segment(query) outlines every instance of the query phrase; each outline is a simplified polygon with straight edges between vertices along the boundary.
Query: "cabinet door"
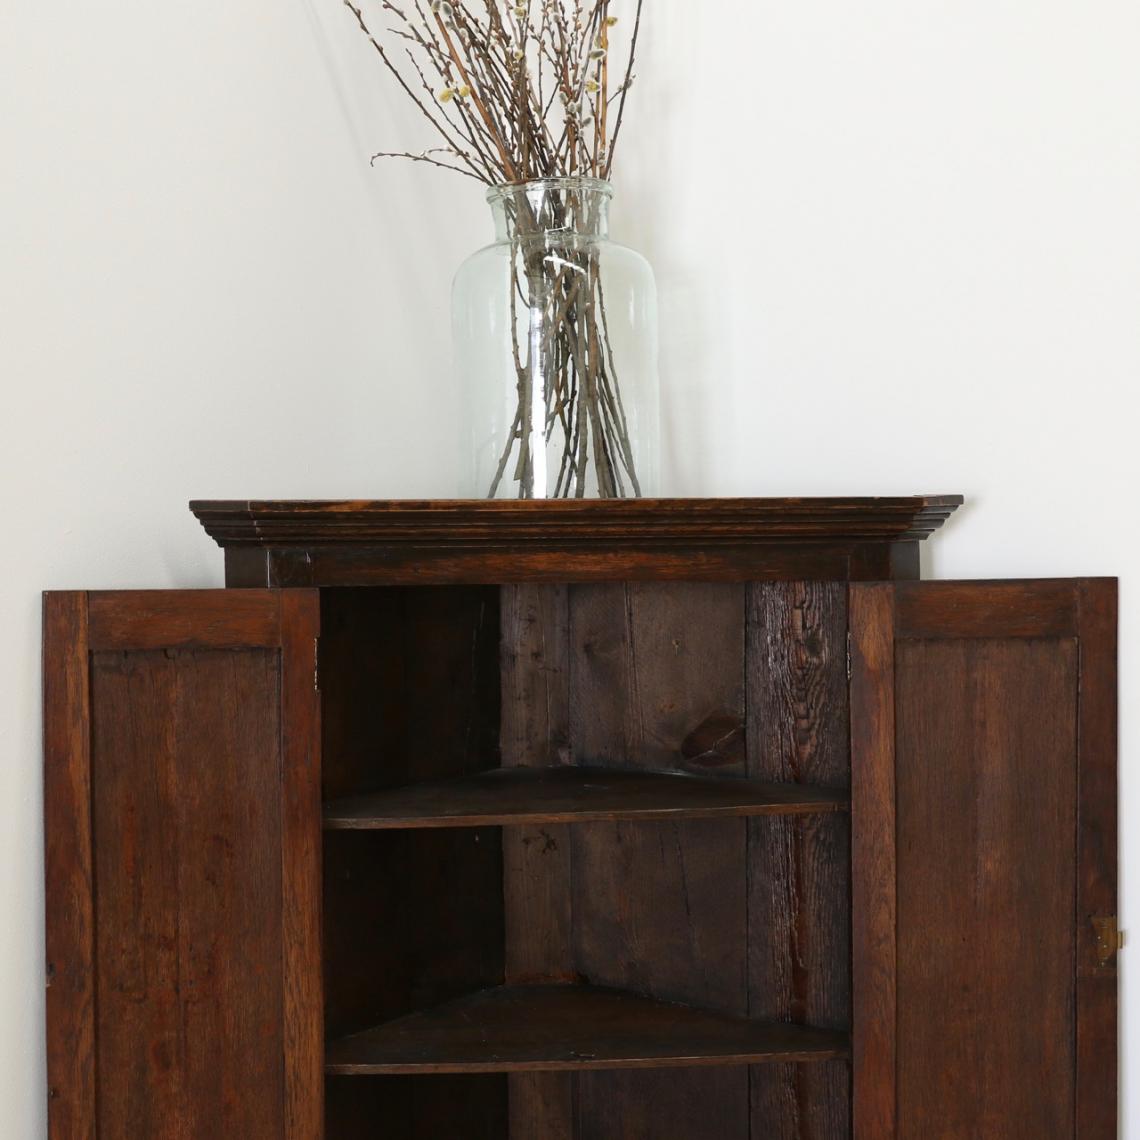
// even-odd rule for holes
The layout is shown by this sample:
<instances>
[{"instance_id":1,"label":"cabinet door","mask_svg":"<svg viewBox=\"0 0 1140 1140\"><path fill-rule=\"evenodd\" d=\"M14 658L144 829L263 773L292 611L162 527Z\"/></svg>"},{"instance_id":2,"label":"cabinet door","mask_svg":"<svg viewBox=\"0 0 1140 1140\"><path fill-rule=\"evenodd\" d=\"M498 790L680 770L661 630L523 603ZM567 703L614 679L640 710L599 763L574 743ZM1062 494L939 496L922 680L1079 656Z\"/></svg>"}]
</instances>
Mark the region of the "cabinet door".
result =
<instances>
[{"instance_id":1,"label":"cabinet door","mask_svg":"<svg viewBox=\"0 0 1140 1140\"><path fill-rule=\"evenodd\" d=\"M321 1132L322 1061L319 944L319 709L314 677L319 604L313 591L70 593L45 595L44 649L49 1128L52 1140L145 1138L315 1140Z\"/></svg>"},{"instance_id":2,"label":"cabinet door","mask_svg":"<svg viewBox=\"0 0 1140 1140\"><path fill-rule=\"evenodd\" d=\"M854 1115L856 1140L1109 1140L1117 1131L1116 932L1116 583L1094 582L919 583L852 587L850 612L853 811L853 996Z\"/></svg>"}]
</instances>

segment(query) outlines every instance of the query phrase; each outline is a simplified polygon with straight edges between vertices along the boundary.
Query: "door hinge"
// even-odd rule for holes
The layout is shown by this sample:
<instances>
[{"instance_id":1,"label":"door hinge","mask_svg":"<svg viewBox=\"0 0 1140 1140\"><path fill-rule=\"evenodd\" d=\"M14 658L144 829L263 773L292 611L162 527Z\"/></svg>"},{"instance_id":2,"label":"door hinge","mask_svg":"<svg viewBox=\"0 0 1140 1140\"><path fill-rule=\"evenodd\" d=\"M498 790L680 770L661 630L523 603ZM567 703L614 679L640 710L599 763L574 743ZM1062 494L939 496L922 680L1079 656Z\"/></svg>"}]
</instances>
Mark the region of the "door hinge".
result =
<instances>
[{"instance_id":1,"label":"door hinge","mask_svg":"<svg viewBox=\"0 0 1140 1140\"><path fill-rule=\"evenodd\" d=\"M1119 930L1117 916L1098 917L1094 916L1091 920L1096 936L1096 952L1099 965L1104 966L1110 965L1117 954L1124 947L1124 933Z\"/></svg>"},{"instance_id":2,"label":"door hinge","mask_svg":"<svg viewBox=\"0 0 1140 1140\"><path fill-rule=\"evenodd\" d=\"M852 677L852 660L851 637L850 630L846 635L846 675L849 682Z\"/></svg>"},{"instance_id":3,"label":"door hinge","mask_svg":"<svg viewBox=\"0 0 1140 1140\"><path fill-rule=\"evenodd\" d=\"M319 693L320 691L320 645L319 638L314 638L314 690Z\"/></svg>"}]
</instances>

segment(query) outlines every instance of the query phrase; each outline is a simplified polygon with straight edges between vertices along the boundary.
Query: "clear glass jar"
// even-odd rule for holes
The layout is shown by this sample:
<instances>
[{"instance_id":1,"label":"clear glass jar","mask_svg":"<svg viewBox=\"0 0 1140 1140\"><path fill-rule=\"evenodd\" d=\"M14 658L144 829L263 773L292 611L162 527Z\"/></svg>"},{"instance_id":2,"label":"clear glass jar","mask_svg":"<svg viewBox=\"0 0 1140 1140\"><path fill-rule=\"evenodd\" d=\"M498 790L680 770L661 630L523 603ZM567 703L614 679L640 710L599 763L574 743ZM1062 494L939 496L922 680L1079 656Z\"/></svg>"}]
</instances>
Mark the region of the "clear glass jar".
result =
<instances>
[{"instance_id":1,"label":"clear glass jar","mask_svg":"<svg viewBox=\"0 0 1140 1140\"><path fill-rule=\"evenodd\" d=\"M478 498L636 498L658 494L659 408L657 291L651 267L641 255L609 240L610 183L584 178L566 178L493 188L488 195L496 226L496 241L467 260L458 273L453 288L453 326L456 361L465 404L464 426L470 457L463 493Z\"/></svg>"}]
</instances>

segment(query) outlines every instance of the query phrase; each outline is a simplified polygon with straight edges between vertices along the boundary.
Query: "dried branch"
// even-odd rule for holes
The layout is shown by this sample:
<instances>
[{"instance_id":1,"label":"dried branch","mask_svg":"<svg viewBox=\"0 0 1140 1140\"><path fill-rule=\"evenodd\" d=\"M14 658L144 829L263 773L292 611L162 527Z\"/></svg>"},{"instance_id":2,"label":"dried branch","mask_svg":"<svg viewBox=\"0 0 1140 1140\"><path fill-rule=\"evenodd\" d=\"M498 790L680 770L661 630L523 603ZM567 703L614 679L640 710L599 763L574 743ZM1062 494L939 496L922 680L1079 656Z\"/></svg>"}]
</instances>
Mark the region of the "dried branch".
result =
<instances>
[{"instance_id":1,"label":"dried branch","mask_svg":"<svg viewBox=\"0 0 1140 1140\"><path fill-rule=\"evenodd\" d=\"M624 83L611 93L611 14L624 0L342 0L396 82L447 145L439 150L380 152L374 157L398 157L426 162L494 185L565 176L609 177L633 74L644 0L638 0ZM361 5L374 2L387 19L383 33L374 33ZM457 162L431 161L429 155L447 151ZM385 46L386 37L404 50L395 53Z\"/></svg>"}]
</instances>

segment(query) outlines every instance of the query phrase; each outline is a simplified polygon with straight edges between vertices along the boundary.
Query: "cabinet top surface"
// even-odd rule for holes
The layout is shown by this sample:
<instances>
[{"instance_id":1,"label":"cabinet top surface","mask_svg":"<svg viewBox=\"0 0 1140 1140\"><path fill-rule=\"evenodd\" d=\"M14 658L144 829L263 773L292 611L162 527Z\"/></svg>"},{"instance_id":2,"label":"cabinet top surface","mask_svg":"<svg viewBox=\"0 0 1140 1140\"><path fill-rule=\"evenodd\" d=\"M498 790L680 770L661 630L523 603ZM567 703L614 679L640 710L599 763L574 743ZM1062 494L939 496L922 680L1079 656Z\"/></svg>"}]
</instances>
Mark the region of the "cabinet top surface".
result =
<instances>
[{"instance_id":1,"label":"cabinet top surface","mask_svg":"<svg viewBox=\"0 0 1140 1140\"><path fill-rule=\"evenodd\" d=\"M418 542L502 545L557 541L686 541L748 543L854 542L873 543L923 540L940 528L964 500L960 495L866 498L762 498L530 501L195 501L189 505L210 536L222 546L291 546Z\"/></svg>"}]
</instances>

